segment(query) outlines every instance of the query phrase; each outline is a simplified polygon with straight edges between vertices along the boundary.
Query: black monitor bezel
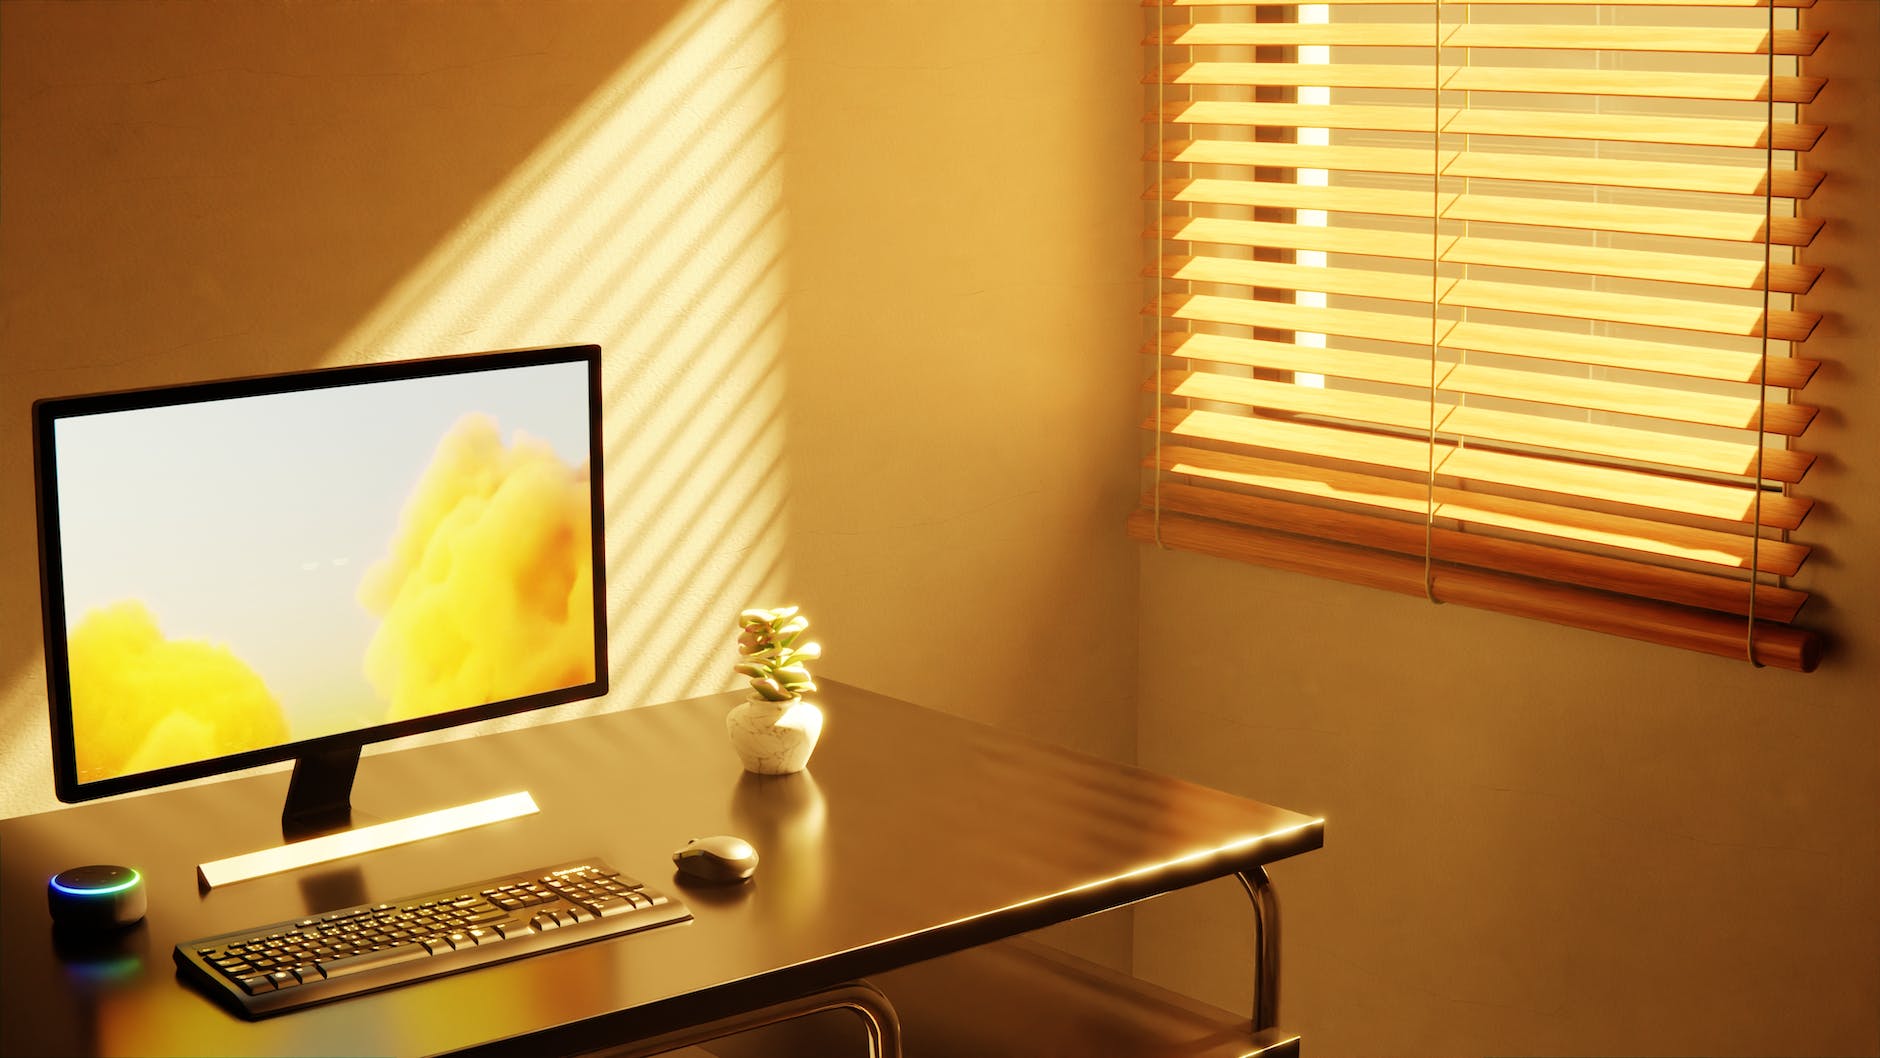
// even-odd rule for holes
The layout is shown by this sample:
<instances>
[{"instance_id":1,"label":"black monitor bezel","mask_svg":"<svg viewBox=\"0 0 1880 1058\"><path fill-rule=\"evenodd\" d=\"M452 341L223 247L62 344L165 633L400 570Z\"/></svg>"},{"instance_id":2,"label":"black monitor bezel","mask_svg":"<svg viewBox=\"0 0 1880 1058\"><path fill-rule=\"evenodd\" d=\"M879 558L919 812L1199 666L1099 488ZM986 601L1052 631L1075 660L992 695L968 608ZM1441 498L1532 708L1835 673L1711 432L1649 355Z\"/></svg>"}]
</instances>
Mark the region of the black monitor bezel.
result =
<instances>
[{"instance_id":1,"label":"black monitor bezel","mask_svg":"<svg viewBox=\"0 0 1880 1058\"><path fill-rule=\"evenodd\" d=\"M309 755L359 748L376 743L605 695L609 690L606 610L601 365L601 346L590 344L519 349L350 365L35 400L32 409L35 484L45 662L55 792L61 802L75 803L200 779ZM78 779L72 718L60 526L56 501L57 461L54 425L59 421L88 415L513 368L579 362L587 366L595 678L589 683L179 765L87 782Z\"/></svg>"}]
</instances>

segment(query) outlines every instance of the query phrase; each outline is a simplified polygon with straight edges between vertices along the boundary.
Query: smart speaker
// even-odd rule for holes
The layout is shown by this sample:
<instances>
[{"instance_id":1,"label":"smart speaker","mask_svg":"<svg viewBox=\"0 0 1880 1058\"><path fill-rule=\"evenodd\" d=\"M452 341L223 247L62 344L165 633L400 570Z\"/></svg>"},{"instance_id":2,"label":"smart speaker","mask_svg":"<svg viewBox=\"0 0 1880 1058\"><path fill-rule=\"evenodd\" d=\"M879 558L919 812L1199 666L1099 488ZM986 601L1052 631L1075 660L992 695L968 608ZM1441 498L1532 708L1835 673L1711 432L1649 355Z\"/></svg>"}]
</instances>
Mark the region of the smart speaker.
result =
<instances>
[{"instance_id":1,"label":"smart speaker","mask_svg":"<svg viewBox=\"0 0 1880 1058\"><path fill-rule=\"evenodd\" d=\"M140 921L147 912L147 895L141 874L133 868L115 865L89 865L68 869L53 876L48 882L48 904L55 926L80 931L101 931L125 927Z\"/></svg>"}]
</instances>

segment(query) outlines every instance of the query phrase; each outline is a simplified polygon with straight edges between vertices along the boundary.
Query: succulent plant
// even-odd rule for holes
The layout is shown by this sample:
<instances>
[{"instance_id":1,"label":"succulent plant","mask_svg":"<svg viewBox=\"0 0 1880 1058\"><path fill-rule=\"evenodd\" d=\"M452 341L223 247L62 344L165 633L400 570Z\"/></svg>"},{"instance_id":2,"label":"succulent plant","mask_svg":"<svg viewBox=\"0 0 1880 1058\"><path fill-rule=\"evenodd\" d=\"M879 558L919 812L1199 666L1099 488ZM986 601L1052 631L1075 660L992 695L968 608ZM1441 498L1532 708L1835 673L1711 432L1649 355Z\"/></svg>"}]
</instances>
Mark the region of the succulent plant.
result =
<instances>
[{"instance_id":1,"label":"succulent plant","mask_svg":"<svg viewBox=\"0 0 1880 1058\"><path fill-rule=\"evenodd\" d=\"M740 662L734 667L737 673L749 678L753 688L761 698L771 701L790 701L817 688L805 663L821 658L821 644L814 642L798 644L798 640L809 625L807 618L800 615L798 607L791 606L773 609L746 609L738 615Z\"/></svg>"}]
</instances>

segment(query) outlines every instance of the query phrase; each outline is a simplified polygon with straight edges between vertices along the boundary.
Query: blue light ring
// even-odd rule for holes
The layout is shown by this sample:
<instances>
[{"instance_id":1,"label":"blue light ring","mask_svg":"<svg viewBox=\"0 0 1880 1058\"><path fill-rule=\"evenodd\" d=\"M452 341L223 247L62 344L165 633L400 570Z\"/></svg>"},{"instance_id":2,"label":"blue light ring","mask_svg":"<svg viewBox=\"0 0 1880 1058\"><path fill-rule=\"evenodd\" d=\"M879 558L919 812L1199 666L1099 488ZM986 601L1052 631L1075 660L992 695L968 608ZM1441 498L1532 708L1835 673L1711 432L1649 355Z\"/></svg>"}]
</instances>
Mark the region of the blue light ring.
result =
<instances>
[{"instance_id":1,"label":"blue light ring","mask_svg":"<svg viewBox=\"0 0 1880 1058\"><path fill-rule=\"evenodd\" d=\"M98 888L73 888L60 883L55 875L50 881L51 886L60 891L74 896L85 897L97 897L124 891L137 885L141 880L141 874L134 868L126 868L131 874L129 879L109 886Z\"/></svg>"}]
</instances>

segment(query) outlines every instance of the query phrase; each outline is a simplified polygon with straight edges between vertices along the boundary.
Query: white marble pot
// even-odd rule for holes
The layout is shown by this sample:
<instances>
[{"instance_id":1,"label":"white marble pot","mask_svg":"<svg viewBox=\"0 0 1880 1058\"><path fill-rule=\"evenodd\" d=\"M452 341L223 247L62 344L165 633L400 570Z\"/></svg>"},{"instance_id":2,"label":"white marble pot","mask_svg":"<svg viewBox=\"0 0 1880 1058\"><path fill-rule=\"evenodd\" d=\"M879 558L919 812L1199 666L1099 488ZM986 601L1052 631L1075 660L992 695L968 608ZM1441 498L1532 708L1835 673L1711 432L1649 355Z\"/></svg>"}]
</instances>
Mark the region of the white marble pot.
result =
<instances>
[{"instance_id":1,"label":"white marble pot","mask_svg":"<svg viewBox=\"0 0 1880 1058\"><path fill-rule=\"evenodd\" d=\"M823 714L817 706L800 698L775 703L754 695L731 710L726 719L728 735L746 770L757 774L778 775L802 771L806 767L823 727Z\"/></svg>"}]
</instances>

